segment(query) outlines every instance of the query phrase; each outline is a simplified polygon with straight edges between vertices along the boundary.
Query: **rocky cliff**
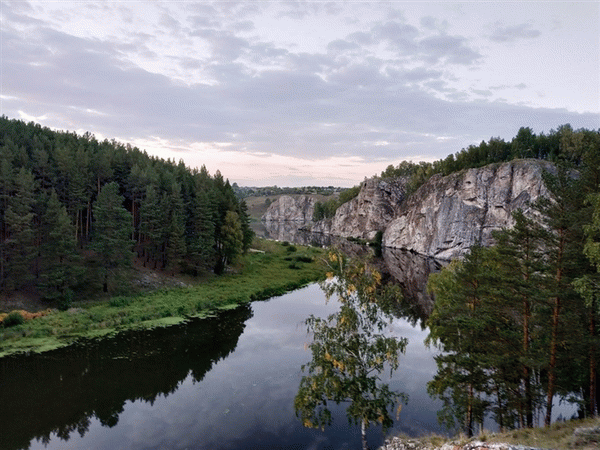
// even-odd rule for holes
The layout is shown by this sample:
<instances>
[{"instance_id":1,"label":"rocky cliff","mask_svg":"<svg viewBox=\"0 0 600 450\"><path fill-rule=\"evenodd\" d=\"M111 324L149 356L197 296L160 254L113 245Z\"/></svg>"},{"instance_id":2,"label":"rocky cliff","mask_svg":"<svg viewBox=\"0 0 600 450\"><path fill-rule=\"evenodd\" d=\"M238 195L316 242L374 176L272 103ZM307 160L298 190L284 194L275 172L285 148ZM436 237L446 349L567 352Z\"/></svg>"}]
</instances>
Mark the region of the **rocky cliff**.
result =
<instances>
[{"instance_id":1,"label":"rocky cliff","mask_svg":"<svg viewBox=\"0 0 600 450\"><path fill-rule=\"evenodd\" d=\"M345 237L353 237L365 239L373 239L378 231L383 231L386 227L396 216L405 197L407 180L405 178L389 179L372 178L363 182L358 196L340 206L337 210L333 218L320 221L312 226L311 231Z\"/></svg>"},{"instance_id":2,"label":"rocky cliff","mask_svg":"<svg viewBox=\"0 0 600 450\"><path fill-rule=\"evenodd\" d=\"M383 246L404 249L440 259L449 260L463 255L471 245L480 242L485 246L493 244L492 231L513 225L512 212L519 208L529 215L533 214L529 203L541 196L549 196L542 180L543 169L553 171L554 166L549 163L536 160L516 160L510 162L466 170L444 177L437 175L433 177L416 191L403 203L397 216L384 231Z\"/></svg>"},{"instance_id":3,"label":"rocky cliff","mask_svg":"<svg viewBox=\"0 0 600 450\"><path fill-rule=\"evenodd\" d=\"M299 226L311 222L314 210L314 206L316 202L314 198L309 196L303 195L295 197L284 195L270 205L262 218L262 221L269 222L298 222Z\"/></svg>"}]
</instances>

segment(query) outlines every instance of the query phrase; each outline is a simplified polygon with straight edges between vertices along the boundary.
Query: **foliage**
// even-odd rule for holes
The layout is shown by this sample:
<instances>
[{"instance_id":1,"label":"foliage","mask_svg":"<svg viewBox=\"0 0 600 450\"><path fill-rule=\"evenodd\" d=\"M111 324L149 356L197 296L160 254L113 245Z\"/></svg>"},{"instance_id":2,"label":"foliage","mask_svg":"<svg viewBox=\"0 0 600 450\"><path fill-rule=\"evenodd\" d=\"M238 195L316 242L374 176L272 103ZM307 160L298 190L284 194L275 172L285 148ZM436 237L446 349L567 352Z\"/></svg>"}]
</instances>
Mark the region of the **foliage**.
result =
<instances>
[{"instance_id":1,"label":"foliage","mask_svg":"<svg viewBox=\"0 0 600 450\"><path fill-rule=\"evenodd\" d=\"M310 345L313 360L302 369L308 373L302 378L299 389L294 401L296 412L306 427L322 427L331 424L331 413L327 406L328 402L348 403L347 414L349 421L361 425L364 448L365 444L365 430L372 423L381 423L385 429L392 425L393 419L390 411L399 400L407 400L404 395L390 390L387 384L382 384L379 375L388 367L391 373L398 368L398 355L405 350L407 342L405 338L398 338L384 335L383 330L392 318L389 307L397 297L399 291L381 285L381 275L373 267L355 260L347 260L341 252L331 251L328 256L329 277L321 285L327 297L336 296L341 303L339 312L325 318L309 317L306 321L307 328L313 335L313 341Z\"/></svg>"},{"instance_id":2,"label":"foliage","mask_svg":"<svg viewBox=\"0 0 600 450\"><path fill-rule=\"evenodd\" d=\"M333 198L324 202L316 202L314 208L312 220L316 222L317 221L333 217L337 209L343 204L357 197L361 189L361 185L358 185L351 188L344 190L340 193L338 198Z\"/></svg>"},{"instance_id":3,"label":"foliage","mask_svg":"<svg viewBox=\"0 0 600 450\"><path fill-rule=\"evenodd\" d=\"M242 199L249 197L262 197L286 195L318 195L329 196L339 194L345 191L345 188L330 186L314 186L292 187L264 186L266 187L242 187L237 185L237 183L233 183L232 187L237 198ZM272 200L266 197L265 204L270 204Z\"/></svg>"},{"instance_id":4,"label":"foliage","mask_svg":"<svg viewBox=\"0 0 600 450\"><path fill-rule=\"evenodd\" d=\"M4 328L7 328L12 327L17 325L21 325L24 323L24 319L22 315L17 311L13 311L7 315L3 320L1 323Z\"/></svg>"},{"instance_id":5,"label":"foliage","mask_svg":"<svg viewBox=\"0 0 600 450\"><path fill-rule=\"evenodd\" d=\"M116 296L107 302L88 302L74 301L71 310L63 312L55 311L50 314L28 321L16 332L0 329L0 356L20 351L42 351L70 344L75 338L97 336L131 328L165 326L179 322L188 317L200 317L213 313L217 310L252 301L264 300L299 288L324 277L323 268L317 263L324 250L308 247L299 247L296 256L312 262L297 262L299 269L289 269L286 249L276 242L256 241L253 245L265 253L254 252L241 256L239 262L244 268L242 273L231 272L219 277L213 276L198 283L186 287L156 290L133 296Z\"/></svg>"},{"instance_id":6,"label":"foliage","mask_svg":"<svg viewBox=\"0 0 600 450\"><path fill-rule=\"evenodd\" d=\"M68 303L67 297L73 295L75 299L93 296L108 288L104 275L98 277L98 270L109 271L126 285L127 273L124 265L107 269L109 264L101 250L106 243L100 231L104 229L96 209L104 187L114 182L121 207L129 215L120 222L133 245L123 245L124 250L134 249L144 266L199 275L214 270L223 271L223 255L218 253L223 242L221 232L228 210L238 215L242 232L242 252L249 248L253 235L244 203L236 198L233 188L218 172L212 177L204 166L198 170L187 168L183 163L151 157L137 148L111 140L98 141L93 135L54 131L36 124L7 119L4 115L0 119L0 292L31 288L34 284L44 299L57 305Z\"/></svg>"},{"instance_id":7,"label":"foliage","mask_svg":"<svg viewBox=\"0 0 600 450\"><path fill-rule=\"evenodd\" d=\"M579 167L586 167L584 176L594 180L596 184L600 183L600 153L597 149L600 145L600 133L596 130L589 130L585 129L573 130L571 126L567 124L552 130L547 134L541 133L537 136L530 127L521 127L510 143L498 137L493 137L488 141L483 141L478 145L472 145L433 163L423 162L416 163L409 161L403 161L396 166L390 165L381 173L381 178L398 177L409 177L407 192L413 192L435 174L447 175L451 173L471 168L482 167L489 164L509 161L515 159L531 158L547 160L557 163L566 162Z\"/></svg>"},{"instance_id":8,"label":"foliage","mask_svg":"<svg viewBox=\"0 0 600 450\"><path fill-rule=\"evenodd\" d=\"M109 292L109 283L118 278L120 270L131 265L133 243L130 238L131 234L131 215L122 207L123 199L119 194L119 186L115 181L103 187L94 206L94 214L96 218L92 248L98 252L101 262L101 276L103 280L103 292Z\"/></svg>"},{"instance_id":9,"label":"foliage","mask_svg":"<svg viewBox=\"0 0 600 450\"><path fill-rule=\"evenodd\" d=\"M559 166L556 174L544 173L545 184L552 195L551 199L542 199L534 205L537 215L536 220L525 218L521 211L514 212L515 227L495 233L496 245L488 250L474 245L461 262L454 262L437 274L430 276L428 288L435 296L434 310L429 319L430 333L429 342L438 345L443 352L437 359L438 372L428 387L430 394L445 402L439 418L447 424L463 426L468 436L474 433L473 422L481 422L486 412L492 412L501 428L532 427L534 414L544 403L545 423L550 426L554 397L575 398L580 407L579 413L582 417L598 415L598 376L597 363L600 359L598 295L598 274L584 256L584 229L587 234L587 244L596 240L594 217L584 203L586 192L593 191L599 186L590 182L593 178L576 177L567 168ZM593 247L587 246L585 251L594 263Z\"/></svg>"}]
</instances>

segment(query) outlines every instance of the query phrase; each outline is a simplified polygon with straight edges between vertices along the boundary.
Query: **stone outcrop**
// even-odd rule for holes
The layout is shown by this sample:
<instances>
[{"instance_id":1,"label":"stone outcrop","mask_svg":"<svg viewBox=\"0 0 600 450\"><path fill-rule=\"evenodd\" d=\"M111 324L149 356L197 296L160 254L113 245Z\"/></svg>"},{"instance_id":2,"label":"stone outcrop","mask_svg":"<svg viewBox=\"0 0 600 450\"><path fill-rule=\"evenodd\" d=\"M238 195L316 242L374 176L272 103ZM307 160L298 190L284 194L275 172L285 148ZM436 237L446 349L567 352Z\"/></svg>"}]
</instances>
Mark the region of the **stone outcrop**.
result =
<instances>
[{"instance_id":1,"label":"stone outcrop","mask_svg":"<svg viewBox=\"0 0 600 450\"><path fill-rule=\"evenodd\" d=\"M314 206L316 202L315 198L304 195L294 197L286 195L282 195L268 207L267 211L262 217L262 221L269 222L296 222L301 225L306 224L312 221Z\"/></svg>"},{"instance_id":2,"label":"stone outcrop","mask_svg":"<svg viewBox=\"0 0 600 450\"><path fill-rule=\"evenodd\" d=\"M312 226L311 231L345 237L352 237L364 239L373 239L378 231L383 231L398 213L401 204L405 197L407 180L403 178L387 179L371 178L363 182L358 196L340 206L337 210L333 218L320 221Z\"/></svg>"},{"instance_id":3,"label":"stone outcrop","mask_svg":"<svg viewBox=\"0 0 600 450\"><path fill-rule=\"evenodd\" d=\"M463 255L469 247L478 242L485 246L493 244L492 231L513 226L512 212L520 208L530 217L533 213L530 203L542 196L550 196L542 180L543 169L554 171L554 166L549 163L535 160L517 160L506 163L489 165L481 168L466 170L446 176L435 175L415 192L403 203L397 216L386 228L383 238L383 245L387 247L403 249L444 260L449 260Z\"/></svg>"}]
</instances>

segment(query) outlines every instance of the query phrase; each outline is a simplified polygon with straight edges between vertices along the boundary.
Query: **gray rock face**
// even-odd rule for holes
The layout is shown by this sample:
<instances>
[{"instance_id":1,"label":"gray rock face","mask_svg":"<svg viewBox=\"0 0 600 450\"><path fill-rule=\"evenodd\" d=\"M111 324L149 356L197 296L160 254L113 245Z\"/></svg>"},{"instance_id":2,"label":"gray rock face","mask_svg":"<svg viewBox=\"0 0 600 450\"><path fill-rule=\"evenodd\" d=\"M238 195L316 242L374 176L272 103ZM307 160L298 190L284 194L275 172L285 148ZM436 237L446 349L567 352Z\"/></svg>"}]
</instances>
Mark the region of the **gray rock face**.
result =
<instances>
[{"instance_id":1,"label":"gray rock face","mask_svg":"<svg viewBox=\"0 0 600 450\"><path fill-rule=\"evenodd\" d=\"M470 169L444 177L436 175L423 185L404 202L398 215L386 228L383 238L383 246L408 250L447 261L462 256L470 246L478 242L485 246L493 245L492 231L513 226L512 212L521 207L526 215L532 216L533 212L529 204L541 196L550 196L542 180L543 169L555 171L552 164L534 160L516 160L507 163L491 165L476 169Z\"/></svg>"},{"instance_id":2,"label":"gray rock face","mask_svg":"<svg viewBox=\"0 0 600 450\"><path fill-rule=\"evenodd\" d=\"M337 210L333 218L320 221L312 226L311 231L345 237L353 237L365 239L373 239L378 231L383 231L398 213L400 205L405 197L407 180L405 178L385 179L371 178L362 183L361 189L357 197L341 205Z\"/></svg>"},{"instance_id":3,"label":"gray rock face","mask_svg":"<svg viewBox=\"0 0 600 450\"><path fill-rule=\"evenodd\" d=\"M304 195L296 197L284 195L270 205L265 213L262 217L262 221L269 222L297 222L302 225L311 222L314 210L314 206L316 202L314 198Z\"/></svg>"}]
</instances>

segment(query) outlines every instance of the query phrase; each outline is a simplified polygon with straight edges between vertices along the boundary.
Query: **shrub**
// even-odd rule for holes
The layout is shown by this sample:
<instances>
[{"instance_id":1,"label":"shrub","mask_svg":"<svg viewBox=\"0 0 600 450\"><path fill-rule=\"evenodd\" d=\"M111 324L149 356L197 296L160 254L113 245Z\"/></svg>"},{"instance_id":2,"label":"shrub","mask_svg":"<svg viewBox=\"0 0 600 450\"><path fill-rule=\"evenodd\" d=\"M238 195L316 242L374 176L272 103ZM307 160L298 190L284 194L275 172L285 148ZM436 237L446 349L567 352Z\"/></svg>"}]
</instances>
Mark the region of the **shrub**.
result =
<instances>
[{"instance_id":1,"label":"shrub","mask_svg":"<svg viewBox=\"0 0 600 450\"><path fill-rule=\"evenodd\" d=\"M6 328L23 324L24 323L24 319L22 315L17 311L13 311L7 315L4 319L2 323L2 325Z\"/></svg>"},{"instance_id":2,"label":"shrub","mask_svg":"<svg viewBox=\"0 0 600 450\"><path fill-rule=\"evenodd\" d=\"M290 245L287 247L287 251L291 253L294 252L298 251L297 250L296 246L292 245Z\"/></svg>"},{"instance_id":3,"label":"shrub","mask_svg":"<svg viewBox=\"0 0 600 450\"><path fill-rule=\"evenodd\" d=\"M57 306L60 311L67 311L72 305L74 294L72 290L67 288L64 293L59 300L58 304Z\"/></svg>"},{"instance_id":4,"label":"shrub","mask_svg":"<svg viewBox=\"0 0 600 450\"><path fill-rule=\"evenodd\" d=\"M296 256L296 258L295 258L297 262L309 263L313 262L313 258L308 256Z\"/></svg>"},{"instance_id":5,"label":"shrub","mask_svg":"<svg viewBox=\"0 0 600 450\"><path fill-rule=\"evenodd\" d=\"M120 296L118 297L114 297L110 299L109 305L112 307L123 307L128 306L131 302L131 298Z\"/></svg>"}]
</instances>

